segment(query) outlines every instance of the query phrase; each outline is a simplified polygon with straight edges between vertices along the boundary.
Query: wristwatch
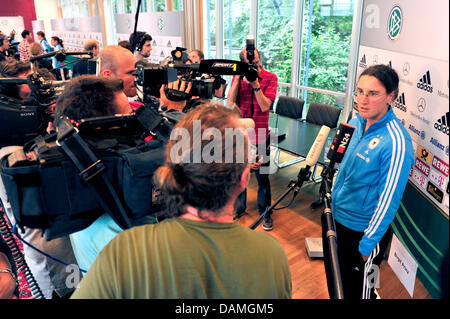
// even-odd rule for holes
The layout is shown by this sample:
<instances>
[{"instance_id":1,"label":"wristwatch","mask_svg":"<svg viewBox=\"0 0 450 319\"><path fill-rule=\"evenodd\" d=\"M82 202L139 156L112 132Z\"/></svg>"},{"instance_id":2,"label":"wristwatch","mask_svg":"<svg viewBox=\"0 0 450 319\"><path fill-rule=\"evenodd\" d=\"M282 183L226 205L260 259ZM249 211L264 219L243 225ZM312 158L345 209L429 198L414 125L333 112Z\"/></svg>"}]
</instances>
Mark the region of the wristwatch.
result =
<instances>
[{"instance_id":1,"label":"wristwatch","mask_svg":"<svg viewBox=\"0 0 450 319\"><path fill-rule=\"evenodd\" d=\"M259 87L255 88L253 88L253 91L256 92L260 91L262 89Z\"/></svg>"}]
</instances>

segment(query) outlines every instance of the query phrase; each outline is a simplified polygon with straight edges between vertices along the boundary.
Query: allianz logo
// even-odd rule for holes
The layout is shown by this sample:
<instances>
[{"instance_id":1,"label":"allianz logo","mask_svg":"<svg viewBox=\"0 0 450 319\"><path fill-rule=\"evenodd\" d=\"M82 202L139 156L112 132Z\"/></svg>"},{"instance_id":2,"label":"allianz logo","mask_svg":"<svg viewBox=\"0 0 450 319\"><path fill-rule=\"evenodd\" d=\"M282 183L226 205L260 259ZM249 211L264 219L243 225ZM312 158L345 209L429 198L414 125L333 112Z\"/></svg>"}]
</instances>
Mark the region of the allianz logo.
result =
<instances>
[{"instance_id":1,"label":"allianz logo","mask_svg":"<svg viewBox=\"0 0 450 319\"><path fill-rule=\"evenodd\" d=\"M423 140L425 139L425 135L426 135L424 131L420 131L420 130L414 127L414 125L410 124L408 128L415 134L417 135Z\"/></svg>"}]
</instances>

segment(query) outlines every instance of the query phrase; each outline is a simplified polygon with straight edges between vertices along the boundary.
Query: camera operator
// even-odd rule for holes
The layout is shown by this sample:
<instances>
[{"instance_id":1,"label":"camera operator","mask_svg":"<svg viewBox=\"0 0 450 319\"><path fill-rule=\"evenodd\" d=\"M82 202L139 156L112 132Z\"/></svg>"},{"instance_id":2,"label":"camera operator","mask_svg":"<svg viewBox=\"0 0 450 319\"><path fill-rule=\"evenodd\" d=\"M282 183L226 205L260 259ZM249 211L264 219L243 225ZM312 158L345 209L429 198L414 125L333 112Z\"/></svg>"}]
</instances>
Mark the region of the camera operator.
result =
<instances>
[{"instance_id":1,"label":"camera operator","mask_svg":"<svg viewBox=\"0 0 450 319\"><path fill-rule=\"evenodd\" d=\"M91 75L84 75L75 78L65 87L63 92L58 99L55 108L55 122L62 116L66 116L75 121L85 118L104 116L108 116L118 114L127 114L132 112L127 97L124 93L123 81L115 77L106 77ZM89 269L100 251L108 242L123 230L109 215L105 213L101 216L88 227L80 231L71 234L70 237L76 258L79 264L82 269ZM156 222L156 218L152 215L148 215L138 220L132 222L136 225Z\"/></svg>"},{"instance_id":2,"label":"camera operator","mask_svg":"<svg viewBox=\"0 0 450 319\"><path fill-rule=\"evenodd\" d=\"M152 38L148 33L140 31L136 31L136 33L132 33L130 36L129 40L131 49L137 62L143 59L147 59L150 55L152 49L152 45L151 44Z\"/></svg>"},{"instance_id":3,"label":"camera operator","mask_svg":"<svg viewBox=\"0 0 450 319\"><path fill-rule=\"evenodd\" d=\"M15 60L0 62L0 77L7 78L26 78L31 72L31 68L30 64ZM16 84L0 84L0 93L13 98L21 100L26 100L30 93L30 87L26 84L14 85Z\"/></svg>"},{"instance_id":4,"label":"camera operator","mask_svg":"<svg viewBox=\"0 0 450 319\"><path fill-rule=\"evenodd\" d=\"M136 73L135 63L136 65L136 59L130 51L118 45L110 45L102 49L99 56L100 58L100 68L99 75L107 77L115 77L123 81L123 91L128 98L133 98L137 95L135 84L134 82L136 78L135 71Z\"/></svg>"},{"instance_id":5,"label":"camera operator","mask_svg":"<svg viewBox=\"0 0 450 319\"><path fill-rule=\"evenodd\" d=\"M71 298L124 298L200 298L290 298L292 288L290 271L285 252L279 242L266 234L251 231L233 220L233 205L239 193L246 188L250 171L248 152L248 139L234 112L220 105L201 105L187 114L173 129L185 133L169 141L165 153L165 164L156 171L154 180L166 196L167 213L172 217L157 224L131 228L121 233L104 248ZM218 150L220 159L224 159L229 152L233 161L224 163L220 161L209 162L203 156L200 162L191 162L198 142L204 147L210 140L197 141L194 132L195 123L200 123L202 131L214 129L220 142ZM226 132L230 128L235 132L228 142ZM179 143L187 146L180 155ZM243 154L242 159L238 160L239 154Z\"/></svg>"},{"instance_id":6,"label":"camera operator","mask_svg":"<svg viewBox=\"0 0 450 319\"><path fill-rule=\"evenodd\" d=\"M81 59L73 65L73 67L72 71L73 77L81 75L90 74L95 74L95 72L89 73L88 64L89 63L88 59L84 58L82 59ZM87 40L84 44L84 50L92 53L92 59L93 59L97 58L100 52L100 48L99 43L97 40L91 39Z\"/></svg>"},{"instance_id":7,"label":"camera operator","mask_svg":"<svg viewBox=\"0 0 450 319\"><path fill-rule=\"evenodd\" d=\"M223 98L224 96L225 90L225 86L226 82L222 77L218 76L214 77L210 77L209 75L203 75L204 79L210 78L214 79L214 95L219 98ZM204 60L204 53L200 50L197 49L190 51L186 64L197 64L202 63L200 62Z\"/></svg>"},{"instance_id":8,"label":"camera operator","mask_svg":"<svg viewBox=\"0 0 450 319\"><path fill-rule=\"evenodd\" d=\"M46 299L50 299L55 292L60 297L67 296L73 292L73 288L68 288L66 284L66 279L71 273L66 271L66 266L51 259L38 252L27 245L24 245L24 253L25 259L43 293ZM76 264L75 258L70 241L68 236L55 239L48 241L42 236L41 230L24 227L24 231L19 230L19 234L23 239L39 249L52 256L69 264ZM31 73L30 64L21 62L16 60L0 63L0 77L15 78L26 78ZM26 84L18 85L4 84L0 86L0 93L19 100L27 100L31 89ZM14 225L15 221L2 180L0 178L0 198L10 221ZM0 158L9 154L19 148L19 146L9 146L0 149Z\"/></svg>"},{"instance_id":9,"label":"camera operator","mask_svg":"<svg viewBox=\"0 0 450 319\"><path fill-rule=\"evenodd\" d=\"M266 144L268 133L269 109L276 97L278 80L276 74L266 71L262 66L260 62L260 52L254 48L254 61L249 61L248 57L247 49L243 49L240 53L240 60L247 63L251 62L257 65L258 76L253 82L249 82L246 77L234 76L232 82L227 99L227 104L231 106L235 104L239 106L243 118L250 118L254 120L255 124L255 135L250 137L253 144L257 147L259 155L263 157L262 164L264 171L261 171L261 167L255 170L258 186L257 204L259 215L263 214L267 207L271 206L271 192L268 171L268 167L270 164L270 146ZM236 203L236 219L246 212L246 190L239 197ZM266 215L262 226L264 230L268 231L273 228L273 222L271 216Z\"/></svg>"},{"instance_id":10,"label":"camera operator","mask_svg":"<svg viewBox=\"0 0 450 319\"><path fill-rule=\"evenodd\" d=\"M10 40L9 42L8 38L5 37L0 39L0 62L5 61L9 61L14 59L14 56L11 49L10 48Z\"/></svg>"}]
</instances>

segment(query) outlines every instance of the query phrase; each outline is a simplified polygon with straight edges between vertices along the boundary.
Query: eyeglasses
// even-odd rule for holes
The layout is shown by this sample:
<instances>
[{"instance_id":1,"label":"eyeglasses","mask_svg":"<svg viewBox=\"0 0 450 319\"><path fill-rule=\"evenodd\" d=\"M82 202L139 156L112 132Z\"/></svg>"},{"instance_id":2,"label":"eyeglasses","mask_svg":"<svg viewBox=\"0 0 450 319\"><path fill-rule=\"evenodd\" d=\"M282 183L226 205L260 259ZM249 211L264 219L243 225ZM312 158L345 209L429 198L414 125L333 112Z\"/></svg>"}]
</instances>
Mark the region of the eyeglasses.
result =
<instances>
[{"instance_id":1,"label":"eyeglasses","mask_svg":"<svg viewBox=\"0 0 450 319\"><path fill-rule=\"evenodd\" d=\"M353 96L355 100L364 96L365 96L370 100L375 100L387 94L381 94L380 92L374 91L369 91L365 93L361 90L358 90L353 92Z\"/></svg>"}]
</instances>

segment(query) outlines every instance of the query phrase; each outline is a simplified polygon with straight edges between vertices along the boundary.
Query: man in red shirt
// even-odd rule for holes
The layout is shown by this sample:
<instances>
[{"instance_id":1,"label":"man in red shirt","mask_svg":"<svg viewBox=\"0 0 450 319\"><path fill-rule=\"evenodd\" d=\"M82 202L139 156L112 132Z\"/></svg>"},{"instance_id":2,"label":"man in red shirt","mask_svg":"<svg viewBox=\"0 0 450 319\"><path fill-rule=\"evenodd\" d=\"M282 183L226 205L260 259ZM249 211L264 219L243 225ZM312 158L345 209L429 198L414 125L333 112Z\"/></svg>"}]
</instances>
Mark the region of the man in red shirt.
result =
<instances>
[{"instance_id":1,"label":"man in red shirt","mask_svg":"<svg viewBox=\"0 0 450 319\"><path fill-rule=\"evenodd\" d=\"M243 118L252 118L255 123L255 132L254 136L250 135L250 140L257 148L259 157L262 158L262 163L255 171L258 183L258 192L257 199L258 211L260 215L264 213L267 207L271 206L271 193L268 168L270 164L270 144L265 142L268 136L269 109L271 105L276 98L278 80L276 74L266 71L260 63L260 52L255 48L253 64L254 63L258 66L258 77L255 81L250 82L244 77L234 76L228 95L227 102L230 105L237 104L240 108ZM239 217L245 212L246 206L246 189L239 197L236 204L236 216ZM265 216L263 224L263 229L269 232L273 227L273 222L270 214ZM243 49L240 54L240 60L249 64L247 57L247 50Z\"/></svg>"}]
</instances>

